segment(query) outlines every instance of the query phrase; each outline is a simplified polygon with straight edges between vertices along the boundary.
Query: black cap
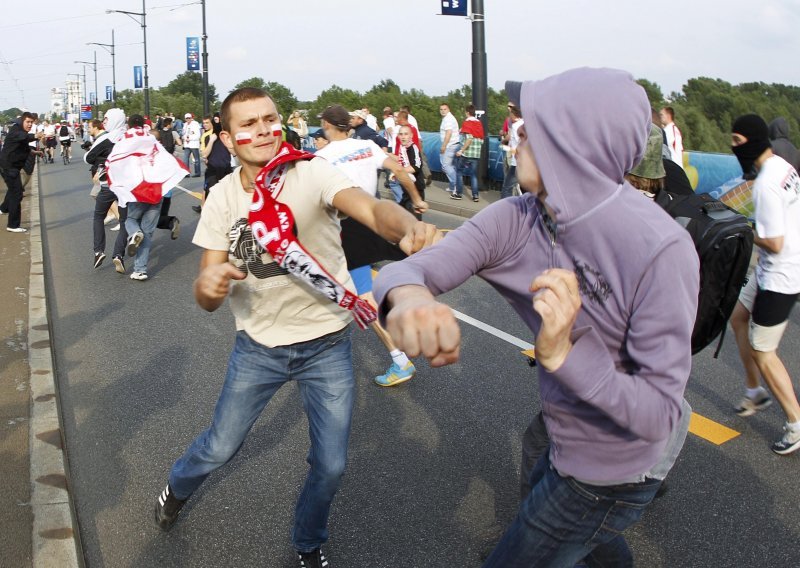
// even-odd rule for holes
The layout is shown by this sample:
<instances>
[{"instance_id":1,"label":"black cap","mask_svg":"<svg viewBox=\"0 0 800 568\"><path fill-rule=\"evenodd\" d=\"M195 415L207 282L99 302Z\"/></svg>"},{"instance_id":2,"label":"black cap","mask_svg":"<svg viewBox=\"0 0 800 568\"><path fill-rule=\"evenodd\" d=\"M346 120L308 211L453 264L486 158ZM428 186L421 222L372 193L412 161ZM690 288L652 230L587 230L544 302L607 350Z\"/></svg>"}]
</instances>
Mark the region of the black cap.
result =
<instances>
[{"instance_id":1,"label":"black cap","mask_svg":"<svg viewBox=\"0 0 800 568\"><path fill-rule=\"evenodd\" d=\"M521 91L522 83L517 81L505 81L505 90L509 101L515 105L516 107L521 109Z\"/></svg>"},{"instance_id":2,"label":"black cap","mask_svg":"<svg viewBox=\"0 0 800 568\"><path fill-rule=\"evenodd\" d=\"M336 128L342 130L349 130L350 117L349 113L343 106L336 104L327 107L320 116L320 117Z\"/></svg>"},{"instance_id":3,"label":"black cap","mask_svg":"<svg viewBox=\"0 0 800 568\"><path fill-rule=\"evenodd\" d=\"M318 138L327 139L325 135L323 128L319 128L318 130L310 134L310 137L313 138L317 139Z\"/></svg>"}]
</instances>

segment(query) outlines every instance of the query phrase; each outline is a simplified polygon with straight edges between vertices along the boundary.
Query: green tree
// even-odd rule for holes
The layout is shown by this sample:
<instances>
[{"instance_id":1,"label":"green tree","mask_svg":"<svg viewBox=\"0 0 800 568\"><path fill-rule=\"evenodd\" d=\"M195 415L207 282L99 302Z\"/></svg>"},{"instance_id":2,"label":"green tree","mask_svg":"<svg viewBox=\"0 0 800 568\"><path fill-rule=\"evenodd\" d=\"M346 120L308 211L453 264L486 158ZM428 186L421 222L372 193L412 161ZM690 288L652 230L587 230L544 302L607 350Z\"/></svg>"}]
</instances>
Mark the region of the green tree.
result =
<instances>
[{"instance_id":1,"label":"green tree","mask_svg":"<svg viewBox=\"0 0 800 568\"><path fill-rule=\"evenodd\" d=\"M191 94L201 100L203 95L202 74L191 71L186 71L176 77L160 90L167 94L177 95L184 94ZM210 105L213 105L218 102L218 97L214 85L209 83L208 89Z\"/></svg>"},{"instance_id":2,"label":"green tree","mask_svg":"<svg viewBox=\"0 0 800 568\"><path fill-rule=\"evenodd\" d=\"M267 92L271 97L275 103L280 113L286 118L297 108L298 102L297 98L291 90L283 84L273 81L267 82L259 77L252 77L252 78L242 81L235 85L233 90L246 87L258 88Z\"/></svg>"},{"instance_id":3,"label":"green tree","mask_svg":"<svg viewBox=\"0 0 800 568\"><path fill-rule=\"evenodd\" d=\"M657 109L663 106L664 100L663 93L659 85L646 79L640 78L636 82L643 87L647 95L649 101L652 108Z\"/></svg>"}]
</instances>

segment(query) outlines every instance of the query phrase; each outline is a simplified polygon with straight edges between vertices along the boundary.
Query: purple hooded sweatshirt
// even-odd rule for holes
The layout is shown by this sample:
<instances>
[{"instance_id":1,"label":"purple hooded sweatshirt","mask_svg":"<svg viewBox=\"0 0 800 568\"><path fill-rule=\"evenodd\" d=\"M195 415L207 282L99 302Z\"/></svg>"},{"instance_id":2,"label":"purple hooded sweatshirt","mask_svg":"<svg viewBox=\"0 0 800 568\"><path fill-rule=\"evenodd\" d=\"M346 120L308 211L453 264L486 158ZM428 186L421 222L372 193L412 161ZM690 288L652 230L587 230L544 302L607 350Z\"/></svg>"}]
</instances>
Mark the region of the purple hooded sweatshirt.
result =
<instances>
[{"instance_id":1,"label":"purple hooded sweatshirt","mask_svg":"<svg viewBox=\"0 0 800 568\"><path fill-rule=\"evenodd\" d=\"M582 480L613 483L641 476L663 460L668 440L681 422L683 394L691 369L690 339L697 308L699 263L690 235L652 201L644 197L622 178L643 156L651 120L650 106L643 89L624 71L583 68L521 86L521 108L527 134L547 193L546 202L555 215L549 230L541 203L531 194L494 203L432 247L382 269L375 282L375 296L385 319L385 295L394 287L408 284L425 286L435 295L454 289L474 274L484 279L502 295L536 335L542 322L532 307L531 281L543 271L556 267L576 272L583 304L572 332L573 347L563 365L551 374L539 366L540 390L544 419L551 439L550 458L558 472Z\"/></svg>"}]
</instances>

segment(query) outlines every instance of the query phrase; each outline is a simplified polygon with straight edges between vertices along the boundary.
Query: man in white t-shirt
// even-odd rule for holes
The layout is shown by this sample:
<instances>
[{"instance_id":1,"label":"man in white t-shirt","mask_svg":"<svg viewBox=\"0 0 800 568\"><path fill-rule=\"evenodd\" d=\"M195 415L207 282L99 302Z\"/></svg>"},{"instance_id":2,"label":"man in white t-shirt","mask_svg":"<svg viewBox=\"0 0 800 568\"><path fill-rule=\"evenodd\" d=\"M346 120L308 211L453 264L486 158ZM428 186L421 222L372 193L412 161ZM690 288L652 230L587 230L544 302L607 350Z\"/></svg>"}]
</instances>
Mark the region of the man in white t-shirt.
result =
<instances>
[{"instance_id":1,"label":"man in white t-shirt","mask_svg":"<svg viewBox=\"0 0 800 568\"><path fill-rule=\"evenodd\" d=\"M683 151L682 134L674 122L674 109L669 106L660 109L659 116L663 129L665 133L670 153L670 157L672 161L683 167L683 162L682 157Z\"/></svg>"},{"instance_id":2,"label":"man in white t-shirt","mask_svg":"<svg viewBox=\"0 0 800 568\"><path fill-rule=\"evenodd\" d=\"M200 177L200 140L202 133L200 125L194 118L191 113L186 113L182 139L183 139L184 157L184 161L189 168L190 164L190 158L194 160L194 172L191 177Z\"/></svg>"},{"instance_id":3,"label":"man in white t-shirt","mask_svg":"<svg viewBox=\"0 0 800 568\"><path fill-rule=\"evenodd\" d=\"M171 529L184 503L209 475L234 457L255 420L282 385L295 379L308 418L311 441L308 477L299 496L292 541L302 566L323 566L326 561L320 548L328 539L327 519L345 467L355 391L349 327L351 312L332 303L330 298L302 280L302 273L279 266L256 240L249 222L257 174L277 155L291 153L283 143L278 109L264 90L243 87L230 93L221 106L221 141L242 165L215 186L204 206L193 242L204 249L194 291L196 302L207 311L217 310L229 296L238 331L226 376L210 427L198 436L172 468L168 484L156 501L155 523L164 531ZM435 227L421 222L392 202L371 197L322 158L295 160L272 171L280 181L270 194L276 201L291 209L292 227L274 227L292 233L306 252L327 272L328 279L353 292L340 242L339 216L350 216L399 246L409 254L441 238Z\"/></svg>"},{"instance_id":4,"label":"man in white t-shirt","mask_svg":"<svg viewBox=\"0 0 800 568\"><path fill-rule=\"evenodd\" d=\"M361 109L364 113L364 119L366 123L369 127L377 132L378 130L378 122L376 117L370 113L369 109L366 105Z\"/></svg>"},{"instance_id":5,"label":"man in white t-shirt","mask_svg":"<svg viewBox=\"0 0 800 568\"><path fill-rule=\"evenodd\" d=\"M388 142L388 148L391 150L395 149L397 129L393 113L392 108L387 106L383 110L383 125L385 133L385 137Z\"/></svg>"},{"instance_id":6,"label":"man in white t-shirt","mask_svg":"<svg viewBox=\"0 0 800 568\"><path fill-rule=\"evenodd\" d=\"M759 374L781 406L787 418L783 436L771 446L775 453L785 455L800 449L800 408L789 374L776 353L790 314L800 294L800 178L794 168L771 151L767 123L759 116L751 114L739 117L732 127L732 147L745 175L754 171L757 175L752 189L755 212L755 243L759 248L758 263L754 274L743 289L730 320L746 374L746 394L735 411L741 416L749 416L771 404L771 399L759 381Z\"/></svg>"},{"instance_id":7,"label":"man in white t-shirt","mask_svg":"<svg viewBox=\"0 0 800 568\"><path fill-rule=\"evenodd\" d=\"M456 119L450 111L448 103L441 103L439 109L442 119L440 125L440 161L442 169L448 179L449 185L448 190L452 195L456 189L456 178L457 174L454 162L456 153L460 147L459 125Z\"/></svg>"},{"instance_id":8,"label":"man in white t-shirt","mask_svg":"<svg viewBox=\"0 0 800 568\"><path fill-rule=\"evenodd\" d=\"M524 122L522 118L520 109L510 102L508 106L509 114L509 141L508 145L509 159L509 167L505 174L504 180L501 189L501 198L511 197L513 193L514 187L518 184L518 180L516 172L516 156L517 148L520 142L519 129L523 126Z\"/></svg>"},{"instance_id":9,"label":"man in white t-shirt","mask_svg":"<svg viewBox=\"0 0 800 568\"><path fill-rule=\"evenodd\" d=\"M391 171L415 203L415 211L420 214L427 210L427 205L421 198L413 182L403 167L393 155L388 155L373 141L348 138L349 124L349 112L340 105L330 105L322 114L322 128L329 143L315 154L327 160L371 196L377 196L378 171L384 169ZM392 362L387 372L374 378L375 383L381 386L396 386L411 379L415 375L416 368L406 355L395 346L388 334L376 320L370 326L389 352ZM369 247L372 235L364 232L349 219L342 223L342 238L347 258L358 256L359 251L348 251L347 246L361 247L363 238L364 249ZM349 266L358 295L376 307L372 292L372 269L370 264Z\"/></svg>"}]
</instances>

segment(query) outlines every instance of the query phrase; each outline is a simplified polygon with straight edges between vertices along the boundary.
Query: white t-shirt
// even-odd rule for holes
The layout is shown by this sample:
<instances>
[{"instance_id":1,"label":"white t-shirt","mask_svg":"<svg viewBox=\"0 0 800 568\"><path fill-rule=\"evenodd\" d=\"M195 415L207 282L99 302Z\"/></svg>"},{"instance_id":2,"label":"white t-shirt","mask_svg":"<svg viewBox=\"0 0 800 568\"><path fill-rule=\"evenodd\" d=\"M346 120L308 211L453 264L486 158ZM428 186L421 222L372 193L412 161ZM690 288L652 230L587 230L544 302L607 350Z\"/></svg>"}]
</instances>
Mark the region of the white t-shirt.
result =
<instances>
[{"instance_id":1,"label":"white t-shirt","mask_svg":"<svg viewBox=\"0 0 800 568\"><path fill-rule=\"evenodd\" d=\"M209 250L228 251L229 262L247 272L247 277L240 281L231 281L230 304L235 317L237 330L244 330L252 339L265 346L272 347L312 340L344 328L351 319L351 314L279 267L254 239L247 221L253 194L243 190L239 167L214 186L205 203L193 240L194 244ZM332 204L335 195L341 190L352 187L352 182L323 159L313 159L309 161L297 161L287 173L285 184L276 200L289 206L295 219L296 236L302 245L322 266L351 292L356 292L347 269L340 236L341 229L337 211Z\"/></svg>"},{"instance_id":2,"label":"white t-shirt","mask_svg":"<svg viewBox=\"0 0 800 568\"><path fill-rule=\"evenodd\" d=\"M458 144L460 139L459 136L459 125L452 113L448 112L442 119L440 126L440 141L444 144L446 133L449 129L451 132L451 136L447 146L452 146Z\"/></svg>"},{"instance_id":3,"label":"white t-shirt","mask_svg":"<svg viewBox=\"0 0 800 568\"><path fill-rule=\"evenodd\" d=\"M393 117L390 116L383 119L383 124L385 131L385 137L389 144L388 148L393 149L395 145L398 128Z\"/></svg>"},{"instance_id":4,"label":"white t-shirt","mask_svg":"<svg viewBox=\"0 0 800 568\"><path fill-rule=\"evenodd\" d=\"M519 129L524 123L523 119L519 119L511 124L509 131L510 132L509 141L509 149L516 149L520 142L519 135ZM516 153L513 153L511 157L510 164L512 166L516 166Z\"/></svg>"},{"instance_id":5,"label":"white t-shirt","mask_svg":"<svg viewBox=\"0 0 800 568\"><path fill-rule=\"evenodd\" d=\"M683 167L683 162L682 157L683 151L682 136L680 131L675 124L672 122L663 127L666 135L667 142L670 152L670 156L672 161Z\"/></svg>"},{"instance_id":6,"label":"white t-shirt","mask_svg":"<svg viewBox=\"0 0 800 568\"><path fill-rule=\"evenodd\" d=\"M317 151L314 155L322 157L352 180L351 187L360 187L373 196L377 195L378 170L383 168L383 164L388 155L376 144L370 140L362 140L349 138L344 140L333 141L323 148Z\"/></svg>"},{"instance_id":7,"label":"white t-shirt","mask_svg":"<svg viewBox=\"0 0 800 568\"><path fill-rule=\"evenodd\" d=\"M412 115L409 112L408 117L408 123L414 127L415 129L419 130L418 124L416 118Z\"/></svg>"},{"instance_id":8,"label":"white t-shirt","mask_svg":"<svg viewBox=\"0 0 800 568\"><path fill-rule=\"evenodd\" d=\"M55 126L51 124L45 126L43 131L44 131L45 138L46 137L55 137L56 131Z\"/></svg>"},{"instance_id":9,"label":"white t-shirt","mask_svg":"<svg viewBox=\"0 0 800 568\"><path fill-rule=\"evenodd\" d=\"M378 130L378 124L377 120L375 116L371 114L368 114L365 120L366 124L371 128L376 131Z\"/></svg>"},{"instance_id":10,"label":"white t-shirt","mask_svg":"<svg viewBox=\"0 0 800 568\"><path fill-rule=\"evenodd\" d=\"M756 234L762 238L773 238L783 236L784 240L782 249L777 255L760 248L756 271L759 288L785 294L800 293L800 177L791 165L778 156L773 156L763 164L754 183L752 192L755 210Z\"/></svg>"}]
</instances>

